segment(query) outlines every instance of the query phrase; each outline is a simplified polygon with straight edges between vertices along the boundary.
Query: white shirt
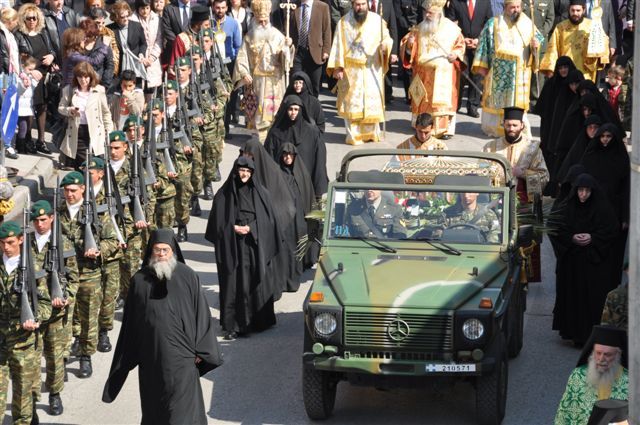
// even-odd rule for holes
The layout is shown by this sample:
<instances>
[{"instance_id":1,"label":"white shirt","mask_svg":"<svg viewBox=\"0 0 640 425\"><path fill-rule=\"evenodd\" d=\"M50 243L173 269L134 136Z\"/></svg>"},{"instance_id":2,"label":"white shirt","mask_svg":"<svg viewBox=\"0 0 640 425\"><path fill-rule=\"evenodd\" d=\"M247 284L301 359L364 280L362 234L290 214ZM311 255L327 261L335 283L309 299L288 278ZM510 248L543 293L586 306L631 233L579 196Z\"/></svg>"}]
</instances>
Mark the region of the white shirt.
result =
<instances>
[{"instance_id":1,"label":"white shirt","mask_svg":"<svg viewBox=\"0 0 640 425\"><path fill-rule=\"evenodd\" d=\"M94 194L95 195L99 194L101 189L102 189L103 185L103 180L100 180L97 184L93 186Z\"/></svg>"},{"instance_id":2,"label":"white shirt","mask_svg":"<svg viewBox=\"0 0 640 425\"><path fill-rule=\"evenodd\" d=\"M8 258L4 253L3 256L3 261L7 274L9 275L19 266L20 260L20 255L14 256L16 257Z\"/></svg>"},{"instance_id":3,"label":"white shirt","mask_svg":"<svg viewBox=\"0 0 640 425\"><path fill-rule=\"evenodd\" d=\"M38 252L42 252L43 249L46 244L50 239L51 231L50 229L47 233L43 234L42 235L37 232L35 232L35 236L38 249Z\"/></svg>"},{"instance_id":4,"label":"white shirt","mask_svg":"<svg viewBox=\"0 0 640 425\"><path fill-rule=\"evenodd\" d=\"M308 15L307 29L307 33L309 33L309 29L310 23L313 4L313 0L305 0L307 1L302 1L300 7L301 7L300 14L300 23L299 25L300 31L302 30L304 5L308 8L307 17Z\"/></svg>"},{"instance_id":5,"label":"white shirt","mask_svg":"<svg viewBox=\"0 0 640 425\"><path fill-rule=\"evenodd\" d=\"M167 106L166 107L166 112L168 115L168 117L173 117L176 111L177 107L177 105L173 104L175 105Z\"/></svg>"},{"instance_id":6,"label":"white shirt","mask_svg":"<svg viewBox=\"0 0 640 425\"><path fill-rule=\"evenodd\" d=\"M114 175L118 173L122 166L124 162L125 158L122 159L117 161L113 160L110 160L110 164L114 172Z\"/></svg>"},{"instance_id":7,"label":"white shirt","mask_svg":"<svg viewBox=\"0 0 640 425\"><path fill-rule=\"evenodd\" d=\"M82 206L83 200L82 200L75 204L69 204L67 201L67 208L69 212L71 218L73 221L77 215L81 206Z\"/></svg>"}]
</instances>

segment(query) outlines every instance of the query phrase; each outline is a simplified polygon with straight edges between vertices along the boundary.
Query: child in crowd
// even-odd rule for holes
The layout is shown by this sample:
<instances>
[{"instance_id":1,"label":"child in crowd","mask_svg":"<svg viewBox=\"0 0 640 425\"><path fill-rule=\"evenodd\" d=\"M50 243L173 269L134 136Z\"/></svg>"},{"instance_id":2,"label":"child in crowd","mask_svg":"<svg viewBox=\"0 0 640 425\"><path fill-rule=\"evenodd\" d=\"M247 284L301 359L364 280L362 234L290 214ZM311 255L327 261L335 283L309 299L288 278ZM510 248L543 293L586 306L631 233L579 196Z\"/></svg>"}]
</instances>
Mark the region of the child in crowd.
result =
<instances>
[{"instance_id":1,"label":"child in crowd","mask_svg":"<svg viewBox=\"0 0 640 425\"><path fill-rule=\"evenodd\" d=\"M18 131L16 145L18 153L36 154L37 152L35 141L31 138L31 127L34 114L33 105L33 100L34 90L38 82L32 75L32 71L36 68L37 64L36 59L30 56L25 56L22 60L23 73L26 75L26 79L18 79L18 94L19 98L18 111Z\"/></svg>"},{"instance_id":2,"label":"child in crowd","mask_svg":"<svg viewBox=\"0 0 640 425\"><path fill-rule=\"evenodd\" d=\"M625 71L623 67L619 65L612 65L608 71L604 91L603 89L603 94L617 115L618 119L622 119L619 98L621 92L622 84L625 73Z\"/></svg>"}]
</instances>

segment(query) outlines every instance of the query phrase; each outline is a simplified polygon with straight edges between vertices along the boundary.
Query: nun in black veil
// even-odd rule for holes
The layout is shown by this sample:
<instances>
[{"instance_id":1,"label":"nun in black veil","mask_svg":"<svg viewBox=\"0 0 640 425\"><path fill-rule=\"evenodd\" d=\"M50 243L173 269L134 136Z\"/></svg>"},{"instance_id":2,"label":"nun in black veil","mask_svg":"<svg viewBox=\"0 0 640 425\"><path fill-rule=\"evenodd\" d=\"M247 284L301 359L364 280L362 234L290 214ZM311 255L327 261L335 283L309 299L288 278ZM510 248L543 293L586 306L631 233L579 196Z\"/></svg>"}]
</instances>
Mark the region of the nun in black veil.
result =
<instances>
[{"instance_id":1,"label":"nun in black veil","mask_svg":"<svg viewBox=\"0 0 640 425\"><path fill-rule=\"evenodd\" d=\"M262 331L275 324L274 301L280 297L281 291L278 271L274 262L281 250L281 238L275 211L272 203L273 197L257 177L254 162L251 158L241 156L236 160L229 176L219 191L215 195L205 234L205 238L214 244L215 248L218 278L220 289L220 311L221 323L226 339L233 339L239 334Z\"/></svg>"}]
</instances>

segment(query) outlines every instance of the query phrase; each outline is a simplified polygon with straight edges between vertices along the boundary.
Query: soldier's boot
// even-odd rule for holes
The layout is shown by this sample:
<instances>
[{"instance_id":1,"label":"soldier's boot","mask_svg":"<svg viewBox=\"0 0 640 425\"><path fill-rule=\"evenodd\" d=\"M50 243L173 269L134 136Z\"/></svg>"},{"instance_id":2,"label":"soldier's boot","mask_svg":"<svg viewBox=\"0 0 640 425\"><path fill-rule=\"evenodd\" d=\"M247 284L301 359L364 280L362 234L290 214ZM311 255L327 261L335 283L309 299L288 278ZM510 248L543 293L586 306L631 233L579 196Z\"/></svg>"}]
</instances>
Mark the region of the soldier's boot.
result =
<instances>
[{"instance_id":1,"label":"soldier's boot","mask_svg":"<svg viewBox=\"0 0 640 425\"><path fill-rule=\"evenodd\" d=\"M211 181L206 180L204 186L204 194L203 199L208 200L212 200L214 194L213 189L213 185Z\"/></svg>"},{"instance_id":2,"label":"soldier's boot","mask_svg":"<svg viewBox=\"0 0 640 425\"><path fill-rule=\"evenodd\" d=\"M80 356L80 360L79 373L78 377L81 378L87 378L91 377L92 373L92 369L91 358L90 356Z\"/></svg>"},{"instance_id":3,"label":"soldier's boot","mask_svg":"<svg viewBox=\"0 0 640 425\"><path fill-rule=\"evenodd\" d=\"M33 425L39 425L39 418L37 412L36 400L34 396L32 403L32 418L30 424Z\"/></svg>"},{"instance_id":4,"label":"soldier's boot","mask_svg":"<svg viewBox=\"0 0 640 425\"><path fill-rule=\"evenodd\" d=\"M67 365L68 359L65 358L63 361L64 363L64 382L68 382L68 378Z\"/></svg>"},{"instance_id":5,"label":"soldier's boot","mask_svg":"<svg viewBox=\"0 0 640 425\"><path fill-rule=\"evenodd\" d=\"M191 204L191 208L190 215L198 217L202 215L202 211L200 206L199 203L199 199L197 195L193 195L190 202Z\"/></svg>"},{"instance_id":6,"label":"soldier's boot","mask_svg":"<svg viewBox=\"0 0 640 425\"><path fill-rule=\"evenodd\" d=\"M106 352L110 352L112 348L108 334L108 330L104 329L99 330L97 350L104 353Z\"/></svg>"},{"instance_id":7,"label":"soldier's boot","mask_svg":"<svg viewBox=\"0 0 640 425\"><path fill-rule=\"evenodd\" d=\"M222 181L221 180L221 175L220 170L218 165L216 168L216 173L214 175L213 181L216 182Z\"/></svg>"},{"instance_id":8,"label":"soldier's boot","mask_svg":"<svg viewBox=\"0 0 640 425\"><path fill-rule=\"evenodd\" d=\"M74 342L73 342L70 350L70 354L75 357L79 357L80 353L79 338L77 337L75 337Z\"/></svg>"},{"instance_id":9,"label":"soldier's boot","mask_svg":"<svg viewBox=\"0 0 640 425\"><path fill-rule=\"evenodd\" d=\"M63 406L61 398L59 393L54 393L56 394L50 394L49 397L49 414L53 416L57 416L62 414L64 409L63 410Z\"/></svg>"},{"instance_id":10,"label":"soldier's boot","mask_svg":"<svg viewBox=\"0 0 640 425\"><path fill-rule=\"evenodd\" d=\"M188 240L188 234L186 225L182 224L181 223L178 227L177 240L179 242L184 242Z\"/></svg>"}]
</instances>

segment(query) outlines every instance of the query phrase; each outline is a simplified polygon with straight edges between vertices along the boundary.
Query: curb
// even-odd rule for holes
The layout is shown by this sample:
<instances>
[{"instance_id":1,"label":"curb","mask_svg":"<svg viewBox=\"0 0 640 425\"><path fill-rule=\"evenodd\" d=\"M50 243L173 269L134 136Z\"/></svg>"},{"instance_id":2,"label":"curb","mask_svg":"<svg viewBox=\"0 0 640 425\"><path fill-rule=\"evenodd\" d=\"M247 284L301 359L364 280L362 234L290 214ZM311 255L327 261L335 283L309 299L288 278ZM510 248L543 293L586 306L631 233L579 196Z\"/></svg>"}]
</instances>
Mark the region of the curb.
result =
<instances>
[{"instance_id":1,"label":"curb","mask_svg":"<svg viewBox=\"0 0 640 425\"><path fill-rule=\"evenodd\" d=\"M54 163L54 158L50 157L41 157L32 168L27 175L17 178L17 184L14 188L13 200L15 205L11 212L4 216L4 221L15 220L21 220L25 202L29 193L32 202L39 199L42 195L45 184L55 172Z\"/></svg>"}]
</instances>

